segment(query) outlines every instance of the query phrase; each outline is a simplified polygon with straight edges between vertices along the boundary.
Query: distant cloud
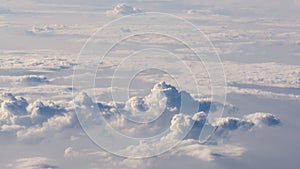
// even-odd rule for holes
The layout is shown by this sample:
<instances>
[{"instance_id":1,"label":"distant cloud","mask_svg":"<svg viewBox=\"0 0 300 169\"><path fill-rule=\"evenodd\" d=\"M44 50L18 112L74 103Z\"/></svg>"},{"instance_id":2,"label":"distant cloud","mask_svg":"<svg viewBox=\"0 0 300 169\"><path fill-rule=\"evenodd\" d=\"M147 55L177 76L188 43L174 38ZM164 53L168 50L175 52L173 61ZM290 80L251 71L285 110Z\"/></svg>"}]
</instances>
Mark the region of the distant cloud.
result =
<instances>
[{"instance_id":1,"label":"distant cloud","mask_svg":"<svg viewBox=\"0 0 300 169\"><path fill-rule=\"evenodd\" d=\"M211 125L216 126L218 127L217 132L232 131L239 129L245 129L247 130L251 128L255 125L252 121L246 121L248 120L232 117L225 117L221 118L216 122Z\"/></svg>"},{"instance_id":2,"label":"distant cloud","mask_svg":"<svg viewBox=\"0 0 300 169\"><path fill-rule=\"evenodd\" d=\"M214 135L218 137L222 136L223 137L227 137L230 132L237 130L249 130L255 127L270 126L277 126L281 124L280 119L278 119L275 115L268 113L257 112L257 113L250 114L243 117L244 118L226 117L221 118L216 122L211 125L215 126L219 126Z\"/></svg>"},{"instance_id":3,"label":"distant cloud","mask_svg":"<svg viewBox=\"0 0 300 169\"><path fill-rule=\"evenodd\" d=\"M275 116L274 115L269 113L258 112L256 113L250 114L246 116L245 115L245 119L247 119L254 123L255 125L260 126L264 125L267 126L277 126L281 124L281 123L280 119Z\"/></svg>"},{"instance_id":4,"label":"distant cloud","mask_svg":"<svg viewBox=\"0 0 300 169\"><path fill-rule=\"evenodd\" d=\"M123 3L119 4L117 4L114 8L113 10L109 11L107 11L108 14L121 15L128 15L138 13L142 13L143 11L139 9L128 5Z\"/></svg>"},{"instance_id":5,"label":"distant cloud","mask_svg":"<svg viewBox=\"0 0 300 169\"><path fill-rule=\"evenodd\" d=\"M43 76L31 75L27 75L25 76L21 76L19 80L18 78L18 82L24 85L30 86L37 85L45 83L49 83L49 79L48 81L47 77Z\"/></svg>"},{"instance_id":6,"label":"distant cloud","mask_svg":"<svg viewBox=\"0 0 300 169\"><path fill-rule=\"evenodd\" d=\"M23 158L17 159L14 163L10 164L8 164L8 167L14 169L57 169L60 167L50 164L51 160L44 157L31 157L29 158Z\"/></svg>"},{"instance_id":7,"label":"distant cloud","mask_svg":"<svg viewBox=\"0 0 300 169\"><path fill-rule=\"evenodd\" d=\"M40 26L32 26L32 29L28 31L29 33L36 34L50 34L54 32L60 32L64 31L67 27L66 25L56 24L52 25L48 25Z\"/></svg>"},{"instance_id":8,"label":"distant cloud","mask_svg":"<svg viewBox=\"0 0 300 169\"><path fill-rule=\"evenodd\" d=\"M242 155L245 151L245 148L238 146L226 144L208 145L199 144L196 140L184 140L178 147L171 151L171 155L172 154L176 156L187 156L195 158L204 161L212 161L219 157L238 157Z\"/></svg>"},{"instance_id":9,"label":"distant cloud","mask_svg":"<svg viewBox=\"0 0 300 169\"><path fill-rule=\"evenodd\" d=\"M69 147L65 149L64 153L64 157L75 157L79 156L79 152L78 152L72 149L74 148L71 147Z\"/></svg>"},{"instance_id":10,"label":"distant cloud","mask_svg":"<svg viewBox=\"0 0 300 169\"><path fill-rule=\"evenodd\" d=\"M2 51L2 55L10 56L8 57L1 58L0 66L1 68L1 76L2 74L1 80L9 79L13 78L18 80L25 79L35 78L36 77L42 79L46 76L41 75L37 75L34 73L40 73L39 71L43 70L54 71L64 70L72 68L75 64L73 60L69 56L63 53L57 52L51 50L49 51L38 50L36 51L27 52L23 51ZM21 58L27 58L25 60Z\"/></svg>"},{"instance_id":11,"label":"distant cloud","mask_svg":"<svg viewBox=\"0 0 300 169\"><path fill-rule=\"evenodd\" d=\"M45 25L33 25L31 28L31 29L25 31L28 35L43 36L71 36L75 38L80 37L89 37L92 32L93 34L93 32L95 28L94 26L89 26L75 25L57 24L47 24Z\"/></svg>"}]
</instances>

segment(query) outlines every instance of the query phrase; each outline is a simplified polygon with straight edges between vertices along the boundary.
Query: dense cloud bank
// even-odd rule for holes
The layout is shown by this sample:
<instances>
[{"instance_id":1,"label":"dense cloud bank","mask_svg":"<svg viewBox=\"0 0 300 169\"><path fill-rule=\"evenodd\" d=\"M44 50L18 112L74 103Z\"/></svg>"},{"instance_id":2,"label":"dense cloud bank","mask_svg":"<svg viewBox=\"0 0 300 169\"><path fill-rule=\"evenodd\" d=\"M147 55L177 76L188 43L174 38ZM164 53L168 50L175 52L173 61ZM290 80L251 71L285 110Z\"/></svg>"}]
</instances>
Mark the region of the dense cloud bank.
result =
<instances>
[{"instance_id":1,"label":"dense cloud bank","mask_svg":"<svg viewBox=\"0 0 300 169\"><path fill-rule=\"evenodd\" d=\"M223 140L230 137L231 133L237 130L250 131L256 128L267 126L277 126L281 124L281 120L272 114L260 112L246 115L240 118L234 117L224 117L218 118L214 121L207 121L208 113L213 113L220 107L220 103L214 103L194 99L190 94L185 91L178 91L175 87L163 82L154 85L149 95L142 97L135 97L129 98L125 103L103 102L99 103L95 102L85 93L80 93L75 97L74 102L76 109L84 112L84 120L88 120L91 125L96 125L104 121L99 120L101 116L115 129L125 135L139 138L155 136L168 129L169 133L161 138L160 142L150 145L143 143L127 148L121 151L133 154L140 154L144 156L150 155L149 148L160 149L164 147L163 143L167 142L170 143L181 142L178 148L171 152L176 155L185 155L207 161L211 161L220 156L240 156L246 150L238 146L224 144ZM10 93L3 93L0 97L0 132L14 135L20 140L28 140L45 138L54 133L72 127L79 125L74 109L68 104L63 106L52 101L43 101L39 100L29 103L25 98L14 95ZM211 127L216 129L211 138L205 143L200 144L198 140L201 131L204 127ZM70 147L65 150L64 157L76 157L81 155ZM189 106L197 106L192 112L182 112L182 99L184 99ZM150 122L137 124L132 121L128 120L128 117ZM190 109L183 109L187 111Z\"/></svg>"},{"instance_id":2,"label":"dense cloud bank","mask_svg":"<svg viewBox=\"0 0 300 169\"><path fill-rule=\"evenodd\" d=\"M31 139L37 137L43 137L52 132L61 130L67 127L74 126L77 122L76 116L61 105L57 104L52 101L45 101L37 100L29 104L25 98L16 96L10 93L5 93L0 96L0 132L7 133L14 133L20 139Z\"/></svg>"},{"instance_id":3,"label":"dense cloud bank","mask_svg":"<svg viewBox=\"0 0 300 169\"><path fill-rule=\"evenodd\" d=\"M244 116L240 118L232 117L224 117L218 118L214 121L207 121L208 113L213 113L220 107L220 103L214 103L194 99L190 94L184 91L178 91L175 87L163 82L154 85L149 95L142 97L134 97L130 98L124 103L96 103L85 93L80 93L75 99L75 104L79 110L89 112L84 115L83 120L89 121L91 125L104 123L96 118L102 115L106 121L115 129L125 135L132 137L152 137L167 129L171 132L161 138L160 143L155 143L150 145L146 143L140 143L140 145L131 146L121 151L127 154L139 154L142 156L150 156L149 149L162 149L165 142L172 143L181 142L179 148L174 150L177 154L191 156L206 161L210 161L220 156L241 156L245 150L243 147L223 144L223 140L229 137L232 132L239 130L248 131L265 126L277 126L281 124L280 119L269 113L258 112ZM203 127L217 128L207 143L199 144L199 136ZM151 119L156 116L160 116L153 122L134 125L127 117L140 119L140 112L147 119ZM188 101L189 105L197 105L198 109L194 112L181 112L181 108L182 98ZM186 137L181 137L187 130Z\"/></svg>"}]
</instances>

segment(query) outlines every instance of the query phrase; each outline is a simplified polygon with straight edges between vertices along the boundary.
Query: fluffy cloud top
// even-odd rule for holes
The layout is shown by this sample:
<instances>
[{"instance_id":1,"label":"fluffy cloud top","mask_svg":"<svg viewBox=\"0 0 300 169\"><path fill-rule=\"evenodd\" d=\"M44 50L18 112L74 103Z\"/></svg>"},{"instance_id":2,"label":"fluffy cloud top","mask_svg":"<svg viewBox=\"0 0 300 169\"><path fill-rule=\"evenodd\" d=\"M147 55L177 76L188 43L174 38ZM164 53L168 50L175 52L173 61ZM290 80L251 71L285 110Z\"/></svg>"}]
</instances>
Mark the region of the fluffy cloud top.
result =
<instances>
[{"instance_id":1,"label":"fluffy cloud top","mask_svg":"<svg viewBox=\"0 0 300 169\"><path fill-rule=\"evenodd\" d=\"M19 115L23 115L27 114L26 108L28 105L27 101L22 97L16 97L10 93L5 93L0 96L1 110L0 120L9 120L12 116Z\"/></svg>"},{"instance_id":2,"label":"fluffy cloud top","mask_svg":"<svg viewBox=\"0 0 300 169\"><path fill-rule=\"evenodd\" d=\"M51 101L50 101L43 103L42 101L38 100L34 102L27 107L28 112L31 112L31 114L30 116L34 123L39 123L47 121L47 120L55 115L59 115L66 111L62 106L58 105Z\"/></svg>"},{"instance_id":3,"label":"fluffy cloud top","mask_svg":"<svg viewBox=\"0 0 300 169\"><path fill-rule=\"evenodd\" d=\"M237 130L242 130L249 131L255 127L270 126L275 126L280 124L280 120L270 113L256 113L247 115L241 118L231 117L224 117L220 118L216 121L212 122L206 120L210 109L213 111L218 108L218 103L212 103L205 101L198 101L191 97L190 94L184 91L178 91L175 87L163 82L154 85L149 95L143 98L135 97L129 99L124 103L94 103L90 97L84 93L79 94L75 99L76 106L81 108L83 112L93 110L84 120L90 120L91 124L100 124L101 121L95 122L95 119L99 119L99 116L103 115L109 124L117 130L128 136L148 137L152 134L157 134L167 128L170 132L162 137L160 141L154 143L142 142L138 145L131 145L120 152L134 156L138 154L142 156L150 156L153 149L158 150L165 148L163 143L168 143L173 144L177 142L181 142L177 151L179 155L191 156L202 160L209 161L221 156L239 156L244 152L244 148L232 145L225 145L222 140L230 136L231 133ZM135 111L144 113L148 111L153 104L161 108L156 110L151 114L155 114L157 110L163 110L161 117L157 119L158 122L140 125L129 122L124 116L128 115L119 112L125 111L133 116ZM199 134L204 126L208 127L217 128L215 132L209 141L203 144L199 144ZM181 99L187 99L192 103L196 103L198 107L196 112L180 112ZM99 110L94 108L98 106Z\"/></svg>"},{"instance_id":4,"label":"fluffy cloud top","mask_svg":"<svg viewBox=\"0 0 300 169\"><path fill-rule=\"evenodd\" d=\"M99 124L99 116L103 115L110 125L119 131L126 135L131 136L143 137L154 136L166 130L171 131L166 135L157 143L142 142L138 145L130 146L121 151L131 153L134 157L136 153L145 156L149 156L149 150L154 149L159 150L164 148L164 143L168 143L173 144L177 142L181 142L178 148L174 150L176 155L182 155L189 156L203 160L210 161L220 156L239 156L244 152L244 148L232 145L226 145L221 141L217 141L229 137L231 133L237 130L244 130L249 131L255 127L272 126L276 126L281 123L279 119L270 113L264 113L260 112L247 115L241 118L231 117L222 117L218 121L212 122L206 120L210 109L213 111L218 108L218 103L214 103L194 99L190 94L184 91L178 91L175 87L164 82L161 82L154 85L149 94L143 98L135 97L129 99L123 103L95 103L86 93L80 93L74 100L75 105L81 109L86 115L85 120L91 120L91 125L95 124ZM15 133L16 137L22 140L42 138L52 135L56 132L71 127L78 124L76 116L72 113L72 109L68 109L51 101L43 101L37 100L29 104L25 98L15 96L9 93L3 93L0 98L1 107L0 108L0 132ZM137 125L130 121L128 121L122 111L129 113L134 117L138 113L162 116L154 122ZM199 144L198 139L201 132L204 126L213 127L218 127L212 138L214 144L209 144L210 142ZM181 107L182 99L188 100L189 105L196 105L197 108L195 112L181 112ZM76 157L81 156L79 152L74 151L72 147L68 147L64 153L64 157ZM162 114L156 113L162 110Z\"/></svg>"},{"instance_id":5,"label":"fluffy cloud top","mask_svg":"<svg viewBox=\"0 0 300 169\"><path fill-rule=\"evenodd\" d=\"M139 9L128 5L123 3L119 4L117 4L112 11L108 11L108 13L119 15L128 15L138 13L144 12L143 11Z\"/></svg>"},{"instance_id":6,"label":"fluffy cloud top","mask_svg":"<svg viewBox=\"0 0 300 169\"><path fill-rule=\"evenodd\" d=\"M170 131L167 135L163 136L159 142L153 143L141 142L139 145L129 146L121 152L128 152L135 156L134 154L139 154L143 156L149 156L149 150L154 149L163 149L165 145L162 143L168 143L173 144L177 142L181 142L178 148L174 150L176 155L182 155L189 156L203 160L210 161L220 156L240 156L245 150L244 148L232 145L225 145L221 140L230 136L231 133L237 130L244 130L249 131L255 127L272 126L276 126L280 124L280 119L269 113L264 113L260 112L247 115L241 118L231 117L221 117L218 121L212 122L206 120L210 108L217 109L219 104L194 99L190 94L184 91L178 91L175 87L164 82L154 85L149 95L142 98L136 97L131 98L124 103L95 103L86 93L80 93L74 100L75 105L86 113L86 120L92 119L91 124L99 124L99 116L103 115L106 120L116 129L121 131L125 135L142 137L155 135L167 129ZM14 133L20 139L33 139L46 137L67 128L72 127L77 124L77 119L72 110L63 107L51 101L43 101L37 100L29 104L25 98L15 96L10 93L3 93L0 98L0 131ZM156 114L158 110L163 112L156 122L147 123L136 126L125 118L125 114L120 113L120 109L134 116L138 112L146 112ZM199 144L198 140L200 132L204 126L213 127L218 127L212 138L214 144L209 144L210 142ZM191 105L196 104L197 112L185 112L184 114L180 111L182 99L188 100ZM81 156L79 152L74 151L72 147L68 147L64 153L64 157L76 157ZM153 106L160 107L157 109L150 108ZM35 167L39 165L31 165Z\"/></svg>"},{"instance_id":7,"label":"fluffy cloud top","mask_svg":"<svg viewBox=\"0 0 300 169\"><path fill-rule=\"evenodd\" d=\"M260 126L264 125L269 126L276 126L280 124L281 123L280 119L275 116L274 115L269 113L258 112L256 113L247 115L246 117L245 115L245 118L251 121L256 125Z\"/></svg>"},{"instance_id":8,"label":"fluffy cloud top","mask_svg":"<svg viewBox=\"0 0 300 169\"><path fill-rule=\"evenodd\" d=\"M63 33L65 30L67 26L65 25L57 24L53 24L55 25L51 25L37 26L33 26L31 30L27 32L38 35L41 34L49 34L54 32Z\"/></svg>"},{"instance_id":9,"label":"fluffy cloud top","mask_svg":"<svg viewBox=\"0 0 300 169\"><path fill-rule=\"evenodd\" d=\"M11 132L15 133L18 138L23 139L30 139L36 137L41 137L45 136L51 132L60 130L70 126L76 124L76 118L73 113L68 112L65 108L51 101L47 101L45 102L38 100L32 103L28 103L27 100L22 97L17 97L10 93L5 93L0 96L0 132Z\"/></svg>"}]
</instances>

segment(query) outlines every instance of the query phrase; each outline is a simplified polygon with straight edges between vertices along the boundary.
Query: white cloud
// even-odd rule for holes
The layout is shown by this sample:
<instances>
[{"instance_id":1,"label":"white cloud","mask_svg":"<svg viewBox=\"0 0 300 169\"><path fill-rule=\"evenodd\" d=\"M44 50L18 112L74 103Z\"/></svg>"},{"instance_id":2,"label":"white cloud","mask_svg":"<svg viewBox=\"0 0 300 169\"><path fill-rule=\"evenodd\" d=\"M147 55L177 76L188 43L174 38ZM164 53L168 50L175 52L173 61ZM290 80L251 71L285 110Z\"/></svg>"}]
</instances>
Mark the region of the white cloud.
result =
<instances>
[{"instance_id":1,"label":"white cloud","mask_svg":"<svg viewBox=\"0 0 300 169\"><path fill-rule=\"evenodd\" d=\"M47 83L45 84L49 83L49 79L48 81L47 77L43 76L33 75L25 75L27 76L22 76L18 79L17 83L18 82L25 85L31 86L40 84Z\"/></svg>"},{"instance_id":2,"label":"white cloud","mask_svg":"<svg viewBox=\"0 0 300 169\"><path fill-rule=\"evenodd\" d=\"M256 113L245 116L243 118L229 117L221 117L218 122L211 123L206 120L208 110L211 106L205 99L197 101L184 91L179 91L174 87L163 82L160 82L153 87L150 94L143 98L137 99L136 97L125 102L116 104L108 103L95 103L86 93L80 93L74 100L75 105L82 110L92 110L90 115L86 113L87 119L92 118L95 124L99 123L96 116L100 116L97 107L110 124L127 135L134 133L134 136L149 136L149 133L156 134L163 129L170 129L169 134L165 135L158 143L150 144L146 142L142 142L136 146L130 146L123 150L134 156L137 154L144 156L148 156L151 149L159 150L164 148L164 143L168 143L173 144L177 142L181 142L172 154L182 156L180 155L188 156L207 161L211 161L223 156L228 157L236 157L242 155L246 148L233 145L225 145L222 141L218 141L230 136L230 133L240 129L248 131L255 126L262 127L263 125L268 126L275 126L280 124L280 120L270 113ZM67 109L51 101L46 102L37 100L32 103L28 103L24 98L18 97L11 94L4 94L1 98L1 117L2 121L1 132L15 132L18 139L23 140L28 140L45 138L67 128L72 127L78 124L75 114L70 112L73 109ZM124 118L124 115L119 114L117 110L123 108L130 112L134 109L140 111L144 111L148 110L148 106L154 105L160 107L170 107L165 109L160 108L159 110L164 110L163 114L167 117L158 123L149 125L145 124L137 127L135 127ZM204 125L214 127L219 126L213 138L215 143L210 145L211 141L206 144L199 144L198 139L200 133ZM183 114L179 112L180 108L182 94L193 103L199 104L199 110L204 110L195 113L187 112ZM64 152L64 157L78 157L84 155L76 151L71 147L67 147ZM2 114L3 110L7 113ZM186 133L190 128L190 132ZM212 104L216 106L219 104Z\"/></svg>"},{"instance_id":3,"label":"white cloud","mask_svg":"<svg viewBox=\"0 0 300 169\"><path fill-rule=\"evenodd\" d=\"M261 127L262 125L271 126L277 126L281 124L281 123L280 119L273 115L273 114L261 112L257 112L257 113L250 114L245 116L245 119L247 119L254 123L256 125Z\"/></svg>"},{"instance_id":4,"label":"white cloud","mask_svg":"<svg viewBox=\"0 0 300 169\"><path fill-rule=\"evenodd\" d=\"M69 147L65 149L64 153L64 157L77 157L81 154L80 153L76 151L71 147Z\"/></svg>"},{"instance_id":5,"label":"white cloud","mask_svg":"<svg viewBox=\"0 0 300 169\"><path fill-rule=\"evenodd\" d=\"M47 34L53 31L61 31L65 29L66 27L65 25L57 24L53 25L45 25L41 27L35 26L33 26L31 32L35 34L45 33Z\"/></svg>"},{"instance_id":6,"label":"white cloud","mask_svg":"<svg viewBox=\"0 0 300 169\"><path fill-rule=\"evenodd\" d=\"M9 125L3 124L5 125L0 126L0 131L3 132L13 132L17 131L21 129L22 129L26 128L24 126L16 125Z\"/></svg>"},{"instance_id":7,"label":"white cloud","mask_svg":"<svg viewBox=\"0 0 300 169\"><path fill-rule=\"evenodd\" d=\"M233 117L224 117L220 118L216 121L206 121L207 113L210 108L217 109L219 103L208 104L207 100L197 101L184 91L179 91L174 87L163 82L159 83L154 85L149 95L143 98L132 97L123 103L114 104L110 103L94 103L88 95L83 93L79 94L75 99L76 105L82 109L81 111L85 112L85 120L91 119L91 123L96 124L103 123L101 122L96 122L95 119L100 119L96 117L102 114L109 123L116 129L126 135L132 136L147 137L153 133L153 130L155 130L154 134L158 134L161 129L169 129L170 132L161 138L160 142L156 143L140 142L140 144L136 146L130 146L120 152L127 153L133 156L137 154L144 156L150 156L152 152L157 152L164 148L165 143L175 144L182 141L184 139L185 148L179 148L182 154L199 158L208 161L215 159L215 156L239 156L244 152L244 148L231 145L223 145L223 139L228 138L233 131L240 130L248 131L256 126L260 127L263 123L269 126L275 126L279 124L279 119L269 113L254 113L241 118ZM168 116L161 121L162 122L151 124L152 125L147 124L136 126L126 120L124 115L118 113L125 109L129 113L136 111L146 112L152 104L161 108L158 110L163 110L162 116ZM187 114L180 113L181 100L182 94L189 96L187 99L198 104L201 111L195 113L191 112L184 112ZM199 135L204 125L217 128L217 129L210 140L204 144L198 144ZM171 108L176 107L176 111L171 111L167 108L161 109L165 106ZM161 102L162 99L164 104L157 104L157 102ZM92 110L90 115L87 115L89 111L84 110ZM99 106L100 112L94 107ZM192 152L187 150L190 149L196 149ZM229 109L231 109L232 105L228 105ZM230 148L235 151L230 152Z\"/></svg>"},{"instance_id":8,"label":"white cloud","mask_svg":"<svg viewBox=\"0 0 300 169\"><path fill-rule=\"evenodd\" d=\"M8 165L9 168L18 169L56 169L60 167L50 164L51 160L44 157L31 157L29 158L22 158L18 159L13 163Z\"/></svg>"},{"instance_id":9,"label":"white cloud","mask_svg":"<svg viewBox=\"0 0 300 169\"><path fill-rule=\"evenodd\" d=\"M15 50L5 50L0 53L4 56L0 58L1 62L0 61L1 72L2 74L6 74L9 76L13 76L14 74L14 70L22 75L28 73L33 72L37 73L41 72L44 73L46 72L42 70L49 70L53 71L69 69L73 67L75 64L73 58L70 57L70 54L65 53L60 51L46 50L21 51ZM20 70L24 70L22 71L20 73ZM27 75L25 76L31 76L29 75L31 74Z\"/></svg>"},{"instance_id":10,"label":"white cloud","mask_svg":"<svg viewBox=\"0 0 300 169\"><path fill-rule=\"evenodd\" d=\"M75 115L68 113L66 113L60 116L54 116L48 119L49 120L41 124L41 126L33 126L23 130L19 130L16 134L18 139L23 140L27 140L44 138L50 135L52 135L59 131L63 130L67 128L72 127L77 123L77 119Z\"/></svg>"},{"instance_id":11,"label":"white cloud","mask_svg":"<svg viewBox=\"0 0 300 169\"><path fill-rule=\"evenodd\" d=\"M138 13L142 13L143 11L139 9L128 5L123 3L119 4L117 4L114 8L113 10L109 11L107 11L108 14L123 15L128 15Z\"/></svg>"},{"instance_id":12,"label":"white cloud","mask_svg":"<svg viewBox=\"0 0 300 169\"><path fill-rule=\"evenodd\" d=\"M49 24L47 25L33 25L31 29L26 31L29 35L44 36L61 36L80 37L85 37L87 38L95 31L96 27L92 26L73 25L57 24Z\"/></svg>"},{"instance_id":13,"label":"white cloud","mask_svg":"<svg viewBox=\"0 0 300 169\"><path fill-rule=\"evenodd\" d=\"M299 87L299 83L300 67L295 65L291 65L274 63L261 63L247 64L243 64L232 62L224 62L224 68L225 72L228 82L233 82L247 84L252 84L265 86L288 87L295 87L295 88Z\"/></svg>"},{"instance_id":14,"label":"white cloud","mask_svg":"<svg viewBox=\"0 0 300 169\"><path fill-rule=\"evenodd\" d=\"M74 113L69 112L63 107L51 101L44 102L37 100L29 104L25 98L21 97L17 97L10 93L3 93L0 98L0 131L2 132L15 133L17 137L22 140L25 139L30 139L43 138L56 131L59 131L77 124L77 119Z\"/></svg>"},{"instance_id":15,"label":"white cloud","mask_svg":"<svg viewBox=\"0 0 300 169\"><path fill-rule=\"evenodd\" d=\"M28 105L27 109L34 124L39 124L46 121L50 118L56 115L60 115L67 111L63 107L59 105L58 105L51 101L43 102L39 100L37 100L32 103Z\"/></svg>"},{"instance_id":16,"label":"white cloud","mask_svg":"<svg viewBox=\"0 0 300 169\"><path fill-rule=\"evenodd\" d=\"M27 114L26 108L28 105L27 101L22 97L16 97L10 93L3 93L5 94L1 94L0 99L0 125L1 123L10 124L15 124L15 121L19 119L19 117Z\"/></svg>"},{"instance_id":17,"label":"white cloud","mask_svg":"<svg viewBox=\"0 0 300 169\"><path fill-rule=\"evenodd\" d=\"M178 146L173 150L170 153L176 156L188 156L199 159L203 161L212 161L219 157L238 157L242 155L245 151L245 148L237 146L225 144L211 145L207 145L199 144L197 141L193 140L185 140Z\"/></svg>"}]
</instances>

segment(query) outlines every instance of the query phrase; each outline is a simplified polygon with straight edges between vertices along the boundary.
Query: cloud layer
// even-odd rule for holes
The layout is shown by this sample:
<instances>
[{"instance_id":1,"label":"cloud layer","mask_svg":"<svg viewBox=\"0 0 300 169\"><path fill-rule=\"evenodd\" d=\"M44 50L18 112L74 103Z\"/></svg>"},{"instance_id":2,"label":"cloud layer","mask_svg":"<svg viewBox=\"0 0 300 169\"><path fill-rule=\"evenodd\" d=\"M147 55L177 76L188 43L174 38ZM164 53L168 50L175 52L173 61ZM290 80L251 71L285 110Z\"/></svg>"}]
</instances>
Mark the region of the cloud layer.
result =
<instances>
[{"instance_id":1,"label":"cloud layer","mask_svg":"<svg viewBox=\"0 0 300 169\"><path fill-rule=\"evenodd\" d=\"M69 112L63 107L51 101L45 101L37 100L29 104L26 99L22 97L17 97L10 93L3 93L0 97L0 132L9 133L13 133L20 139L28 139L41 138L45 137L52 132L58 131L66 128L67 127L73 126L77 123L74 113Z\"/></svg>"},{"instance_id":2,"label":"cloud layer","mask_svg":"<svg viewBox=\"0 0 300 169\"><path fill-rule=\"evenodd\" d=\"M32 157L30 158L22 158L18 159L13 163L8 165L9 168L18 169L57 169L60 167L53 165L49 164L50 160L44 157Z\"/></svg>"},{"instance_id":3,"label":"cloud layer","mask_svg":"<svg viewBox=\"0 0 300 169\"><path fill-rule=\"evenodd\" d=\"M84 93L79 94L75 99L75 103L82 111L86 110L87 113L84 120L90 121L90 124L99 124L104 122L95 120L99 119L99 115L104 116L108 123L117 130L130 137L149 137L154 136L167 129L169 133L160 138L160 141L155 143L141 142L140 144L131 146L120 151L131 156L138 154L141 156L151 156L151 152L156 152L165 148L165 143L175 144L180 143L177 151L182 155L191 156L202 160L209 161L221 156L240 156L246 149L238 146L223 144L223 140L229 137L232 132L239 130L248 131L265 126L277 126L281 124L280 120L272 114L268 113L259 112L247 115L241 118L233 117L223 117L219 118L214 121L208 121L207 118L209 112L213 113L218 107L218 103L212 103L205 101L199 101L194 99L186 91L179 91L174 87L163 82L154 85L149 95L143 98L135 97L130 98L124 103L94 103L90 97ZM133 114L129 114L134 117L139 113L145 113L145 117L149 113L156 116L160 114L161 117L157 119L158 122L147 123L140 125L135 125L126 118L128 112ZM201 131L204 127L217 128L211 137L206 143L200 144L198 140ZM185 100L189 100L190 105L194 104L198 105L196 112L181 112L181 100L183 96ZM153 105L159 108L148 112ZM156 113L159 109L162 113Z\"/></svg>"}]
</instances>

